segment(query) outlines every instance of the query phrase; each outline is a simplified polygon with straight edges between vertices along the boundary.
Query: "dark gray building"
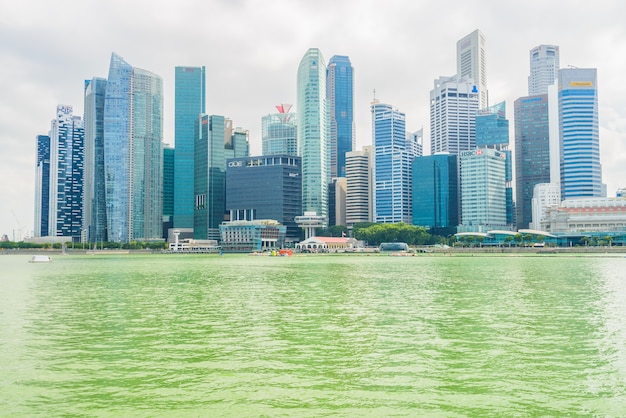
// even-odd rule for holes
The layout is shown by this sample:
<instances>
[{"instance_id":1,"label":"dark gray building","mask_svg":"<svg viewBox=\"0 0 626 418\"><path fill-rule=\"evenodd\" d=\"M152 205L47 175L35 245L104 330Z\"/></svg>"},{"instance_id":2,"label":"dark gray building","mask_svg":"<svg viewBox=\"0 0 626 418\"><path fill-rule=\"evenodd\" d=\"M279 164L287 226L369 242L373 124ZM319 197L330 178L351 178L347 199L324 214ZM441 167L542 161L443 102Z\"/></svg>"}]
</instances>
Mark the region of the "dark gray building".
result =
<instances>
[{"instance_id":1,"label":"dark gray building","mask_svg":"<svg viewBox=\"0 0 626 418\"><path fill-rule=\"evenodd\" d=\"M301 230L295 222L295 217L302 214L302 178L301 157L282 154L274 155L227 159L226 167L226 210L230 215L230 221L247 220L274 219L287 227L286 242L300 241Z\"/></svg>"}]
</instances>

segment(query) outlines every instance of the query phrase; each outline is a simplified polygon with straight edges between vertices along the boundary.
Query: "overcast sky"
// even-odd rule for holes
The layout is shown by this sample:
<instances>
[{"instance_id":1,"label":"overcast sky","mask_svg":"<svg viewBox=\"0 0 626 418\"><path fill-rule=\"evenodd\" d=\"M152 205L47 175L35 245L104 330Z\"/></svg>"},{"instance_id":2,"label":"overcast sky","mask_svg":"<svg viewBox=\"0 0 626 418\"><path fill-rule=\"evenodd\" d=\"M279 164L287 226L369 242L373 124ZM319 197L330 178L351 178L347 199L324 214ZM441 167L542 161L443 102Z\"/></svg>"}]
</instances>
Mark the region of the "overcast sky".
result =
<instances>
[{"instance_id":1,"label":"overcast sky","mask_svg":"<svg viewBox=\"0 0 626 418\"><path fill-rule=\"evenodd\" d=\"M275 112L275 104L296 102L296 74L299 61L310 46L320 48L327 63L332 55L349 55L355 70L355 115L358 148L371 143L370 103L374 88L379 101L393 105L406 114L408 130L424 129L426 149L429 142L429 94L435 78L456 73L456 40L479 28L487 38L487 82L491 104L506 100L509 122L513 128L513 100L527 94L530 49L543 43L560 46L561 66L592 67L598 68L600 138L603 178L612 197L618 187L626 187L626 3L620 0L568 1L529 0L497 2L493 1L333 0L300 1L296 0L112 0L100 1L0 0L0 178L0 234L27 235L34 229L35 135L47 134L58 104L73 105L75 114L83 115L83 81L96 76L107 77L111 52L116 52L132 65L160 74L164 83L164 141L173 145L174 66L207 66L207 113L224 115L250 131L251 154L261 154L260 117Z\"/></svg>"}]
</instances>

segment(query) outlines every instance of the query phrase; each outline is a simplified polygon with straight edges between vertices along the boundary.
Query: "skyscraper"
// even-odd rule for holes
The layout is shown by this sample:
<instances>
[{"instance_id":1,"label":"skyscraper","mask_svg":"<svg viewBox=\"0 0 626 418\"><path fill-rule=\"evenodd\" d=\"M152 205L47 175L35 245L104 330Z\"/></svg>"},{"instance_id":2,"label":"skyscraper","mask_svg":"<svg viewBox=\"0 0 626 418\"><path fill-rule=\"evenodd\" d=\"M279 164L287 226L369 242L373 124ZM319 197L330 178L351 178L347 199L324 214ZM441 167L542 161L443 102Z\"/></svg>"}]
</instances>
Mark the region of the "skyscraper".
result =
<instances>
[{"instance_id":1,"label":"skyscraper","mask_svg":"<svg viewBox=\"0 0 626 418\"><path fill-rule=\"evenodd\" d=\"M50 136L46 135L38 135L37 138L36 178L35 195L35 208L34 237L41 237L49 235L49 220L50 198Z\"/></svg>"},{"instance_id":2,"label":"skyscraper","mask_svg":"<svg viewBox=\"0 0 626 418\"><path fill-rule=\"evenodd\" d=\"M486 232L492 229L504 229L507 223L505 179L506 161L507 155L503 152L487 148L468 151L463 151L460 155L461 201L461 223L460 232Z\"/></svg>"},{"instance_id":3,"label":"skyscraper","mask_svg":"<svg viewBox=\"0 0 626 418\"><path fill-rule=\"evenodd\" d=\"M283 104L276 106L278 113L266 115L262 119L262 155L275 155L279 154L294 155L298 155L297 128L297 121L296 114L291 111L292 104Z\"/></svg>"},{"instance_id":4,"label":"skyscraper","mask_svg":"<svg viewBox=\"0 0 626 418\"><path fill-rule=\"evenodd\" d=\"M345 154L353 150L355 145L353 111L354 91L353 69L349 57L336 55L330 59L327 69L327 95L329 114L330 136L330 178L345 177Z\"/></svg>"},{"instance_id":5,"label":"skyscraper","mask_svg":"<svg viewBox=\"0 0 626 418\"><path fill-rule=\"evenodd\" d=\"M194 149L194 239L220 239L219 225L225 220L226 208L226 167L228 158L240 158L248 156L249 149L248 138L248 132L239 128L234 129L231 120L219 115L201 115L196 123Z\"/></svg>"},{"instance_id":6,"label":"skyscraper","mask_svg":"<svg viewBox=\"0 0 626 418\"><path fill-rule=\"evenodd\" d=\"M326 102L326 66L320 50L316 48L310 48L303 57L299 65L297 79L298 144L298 153L302 158L302 169L303 181L302 186L303 212L316 212L318 216L328 217L328 184L330 180L330 166L327 107Z\"/></svg>"},{"instance_id":7,"label":"skyscraper","mask_svg":"<svg viewBox=\"0 0 626 418\"><path fill-rule=\"evenodd\" d=\"M106 210L104 156L104 111L107 80L102 78L94 78L85 82L84 101L85 147L85 167L83 228L87 234L86 238L88 242L94 242L107 241L106 230Z\"/></svg>"},{"instance_id":8,"label":"skyscraper","mask_svg":"<svg viewBox=\"0 0 626 418\"><path fill-rule=\"evenodd\" d=\"M160 239L162 234L162 104L162 79L155 74L133 67L116 54L112 54L105 97L104 116L104 146L108 240L116 242L129 242L133 240Z\"/></svg>"},{"instance_id":9,"label":"skyscraper","mask_svg":"<svg viewBox=\"0 0 626 418\"><path fill-rule=\"evenodd\" d=\"M559 47L554 45L540 45L530 50L530 74L528 78L528 95L533 96L548 93L548 86L554 84L557 78L559 69Z\"/></svg>"},{"instance_id":10,"label":"skyscraper","mask_svg":"<svg viewBox=\"0 0 626 418\"><path fill-rule=\"evenodd\" d=\"M205 114L205 67L186 67L180 66L175 68L175 150L174 169L176 173L174 180L174 228L192 228L194 215L194 192L193 188L194 170L194 131L196 122L201 114Z\"/></svg>"},{"instance_id":11,"label":"skyscraper","mask_svg":"<svg viewBox=\"0 0 626 418\"><path fill-rule=\"evenodd\" d=\"M372 135L373 155L373 192L374 208L373 221L379 223L411 223L412 198L411 181L411 165L413 160L417 155L417 145L413 142L416 137L407 133L406 129L405 114L387 104L382 104L375 100L371 106L373 131Z\"/></svg>"},{"instance_id":12,"label":"skyscraper","mask_svg":"<svg viewBox=\"0 0 626 418\"><path fill-rule=\"evenodd\" d=\"M365 146L359 151L351 151L346 154L346 226L350 227L358 223L371 222L371 204L372 200L371 183L371 160L372 146Z\"/></svg>"},{"instance_id":13,"label":"skyscraper","mask_svg":"<svg viewBox=\"0 0 626 418\"><path fill-rule=\"evenodd\" d=\"M550 182L549 109L547 94L521 97L514 102L515 159L516 183L516 220L518 229L525 229L529 227L532 219L532 202L534 190L537 184Z\"/></svg>"},{"instance_id":14,"label":"skyscraper","mask_svg":"<svg viewBox=\"0 0 626 418\"><path fill-rule=\"evenodd\" d=\"M434 88L430 93L430 130L431 154L442 153L458 154L462 151L474 149L475 145L475 119L476 113L479 108L479 96L477 87L471 79L467 77L460 79L456 77L441 77L434 82Z\"/></svg>"},{"instance_id":15,"label":"skyscraper","mask_svg":"<svg viewBox=\"0 0 626 418\"><path fill-rule=\"evenodd\" d=\"M581 197L602 197L603 193L600 158L597 83L597 69L568 68L559 70L558 82L559 86L559 127L561 141L560 152L561 182L562 200Z\"/></svg>"},{"instance_id":16,"label":"skyscraper","mask_svg":"<svg viewBox=\"0 0 626 418\"><path fill-rule=\"evenodd\" d=\"M459 208L458 197L459 193L457 155L451 154L437 154L415 158L412 165L412 190L413 194L412 213L412 224L421 226L431 229L432 233L443 236L454 234L459 223Z\"/></svg>"},{"instance_id":17,"label":"skyscraper","mask_svg":"<svg viewBox=\"0 0 626 418\"><path fill-rule=\"evenodd\" d=\"M79 116L74 116L72 106L58 105L56 118L52 120L50 135L50 181L48 235L55 236L71 237L75 241L79 241L82 231L83 199L84 153L84 127L83 122Z\"/></svg>"},{"instance_id":18,"label":"skyscraper","mask_svg":"<svg viewBox=\"0 0 626 418\"><path fill-rule=\"evenodd\" d=\"M477 28L475 31L467 35L457 42L457 78L469 77L477 87L479 95L479 108L482 109L488 107L488 95L486 65L486 38Z\"/></svg>"},{"instance_id":19,"label":"skyscraper","mask_svg":"<svg viewBox=\"0 0 626 418\"><path fill-rule=\"evenodd\" d=\"M162 236L167 239L168 237L168 229L173 228L174 202L174 192L175 170L175 148L166 146L163 149L163 234Z\"/></svg>"}]
</instances>

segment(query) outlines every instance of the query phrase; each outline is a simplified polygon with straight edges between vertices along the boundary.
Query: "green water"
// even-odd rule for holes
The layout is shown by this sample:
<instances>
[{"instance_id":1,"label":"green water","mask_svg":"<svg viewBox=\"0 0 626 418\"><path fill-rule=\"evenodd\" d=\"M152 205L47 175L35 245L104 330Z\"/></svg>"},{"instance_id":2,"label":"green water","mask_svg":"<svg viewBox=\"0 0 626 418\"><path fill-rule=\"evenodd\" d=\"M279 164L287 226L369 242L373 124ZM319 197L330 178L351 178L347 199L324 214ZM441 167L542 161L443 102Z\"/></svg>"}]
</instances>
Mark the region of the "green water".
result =
<instances>
[{"instance_id":1,"label":"green water","mask_svg":"<svg viewBox=\"0 0 626 418\"><path fill-rule=\"evenodd\" d=\"M28 264L28 256L0 256L0 416L97 416L330 417L374 416L626 416L626 257L600 257L422 256L418 257L332 256L257 257L228 255L180 256L56 256L51 264Z\"/></svg>"}]
</instances>

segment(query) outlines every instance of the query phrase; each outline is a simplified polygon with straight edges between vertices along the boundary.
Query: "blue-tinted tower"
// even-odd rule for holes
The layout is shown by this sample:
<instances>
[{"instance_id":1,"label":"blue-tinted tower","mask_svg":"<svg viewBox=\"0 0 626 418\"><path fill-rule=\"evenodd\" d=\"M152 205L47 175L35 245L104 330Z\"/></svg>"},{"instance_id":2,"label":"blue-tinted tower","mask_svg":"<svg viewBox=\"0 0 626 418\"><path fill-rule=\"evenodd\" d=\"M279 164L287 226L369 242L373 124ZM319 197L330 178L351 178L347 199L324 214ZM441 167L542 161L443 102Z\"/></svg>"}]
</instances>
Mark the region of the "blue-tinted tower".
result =
<instances>
[{"instance_id":1,"label":"blue-tinted tower","mask_svg":"<svg viewBox=\"0 0 626 418\"><path fill-rule=\"evenodd\" d=\"M326 84L329 115L330 139L330 164L331 178L340 177L345 177L346 167L345 154L353 150L355 143L354 132L355 132L353 116L354 88L353 69L349 57L334 55L329 61L327 68L327 80Z\"/></svg>"},{"instance_id":2,"label":"blue-tinted tower","mask_svg":"<svg viewBox=\"0 0 626 418\"><path fill-rule=\"evenodd\" d=\"M174 169L176 173L174 180L174 228L192 228L194 216L194 135L195 125L200 115L205 113L205 105L206 99L205 94L205 67L175 67L175 150Z\"/></svg>"},{"instance_id":3,"label":"blue-tinted tower","mask_svg":"<svg viewBox=\"0 0 626 418\"><path fill-rule=\"evenodd\" d=\"M49 236L50 187L50 137L47 135L38 135L36 139L37 143L36 176L35 213L35 227L34 234L36 237Z\"/></svg>"}]
</instances>

